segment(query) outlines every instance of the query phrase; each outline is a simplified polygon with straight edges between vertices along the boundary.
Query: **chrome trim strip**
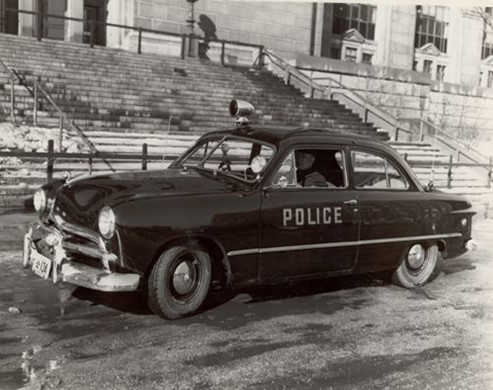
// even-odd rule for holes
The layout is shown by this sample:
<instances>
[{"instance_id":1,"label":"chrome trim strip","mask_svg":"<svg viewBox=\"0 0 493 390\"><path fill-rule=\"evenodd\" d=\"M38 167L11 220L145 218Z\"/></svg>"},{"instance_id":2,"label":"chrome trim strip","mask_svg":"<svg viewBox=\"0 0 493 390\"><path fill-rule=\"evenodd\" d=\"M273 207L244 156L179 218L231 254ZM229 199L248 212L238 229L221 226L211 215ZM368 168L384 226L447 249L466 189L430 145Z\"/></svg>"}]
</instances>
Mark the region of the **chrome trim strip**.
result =
<instances>
[{"instance_id":1,"label":"chrome trim strip","mask_svg":"<svg viewBox=\"0 0 493 390\"><path fill-rule=\"evenodd\" d=\"M34 228L38 228L52 234L56 234L61 236L59 242L55 247L59 246L63 251L67 250L71 252L74 252L102 260L103 267L109 270L109 262L118 262L122 263L117 255L108 251L104 245L103 239L99 245L94 239L90 239L89 235L83 233L91 232L95 238L96 234L86 228L80 227L66 222L61 218L57 217L58 219L55 227L50 227L38 222L34 223L30 226L30 231L25 237L25 241L30 233L29 243L32 239L32 232ZM79 244L70 242L66 239L67 235L66 233L70 233L88 239L88 244ZM89 243L95 243L97 247L91 247Z\"/></svg>"},{"instance_id":2,"label":"chrome trim strip","mask_svg":"<svg viewBox=\"0 0 493 390\"><path fill-rule=\"evenodd\" d=\"M58 215L54 215L54 220L56 225L62 230L82 237L96 244L99 248L101 252L106 253L107 251L106 246L103 239L101 238L99 234L90 229L83 227L67 222L61 217Z\"/></svg>"},{"instance_id":3,"label":"chrome trim strip","mask_svg":"<svg viewBox=\"0 0 493 390\"><path fill-rule=\"evenodd\" d=\"M227 256L233 256L255 254L272 253L279 252L296 251L310 249L320 249L344 247L350 246L371 245L385 243L404 242L408 241L423 240L463 237L461 233L450 233L448 234L426 235L422 236L402 237L378 239L341 242L316 244L311 244L262 248L257 248L231 251L227 253Z\"/></svg>"},{"instance_id":4,"label":"chrome trim strip","mask_svg":"<svg viewBox=\"0 0 493 390\"><path fill-rule=\"evenodd\" d=\"M101 253L98 249L71 243L69 242L63 242L62 245L63 249L65 249L71 252L76 252L80 254L99 259L101 259L104 257L104 253Z\"/></svg>"}]
</instances>

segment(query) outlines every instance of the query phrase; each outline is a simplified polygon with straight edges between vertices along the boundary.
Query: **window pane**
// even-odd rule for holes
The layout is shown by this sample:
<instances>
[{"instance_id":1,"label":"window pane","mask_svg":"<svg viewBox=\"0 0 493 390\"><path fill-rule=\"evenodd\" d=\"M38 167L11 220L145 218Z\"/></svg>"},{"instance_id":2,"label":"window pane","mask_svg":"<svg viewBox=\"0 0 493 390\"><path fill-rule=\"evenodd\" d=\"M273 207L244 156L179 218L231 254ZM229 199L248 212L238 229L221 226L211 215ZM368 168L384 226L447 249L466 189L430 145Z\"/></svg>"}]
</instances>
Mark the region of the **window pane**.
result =
<instances>
[{"instance_id":1,"label":"window pane","mask_svg":"<svg viewBox=\"0 0 493 390\"><path fill-rule=\"evenodd\" d=\"M344 171L344 160L342 151L333 149L300 149L295 151L296 180L298 187L327 187L331 188L338 187L346 187L346 183Z\"/></svg>"},{"instance_id":2,"label":"window pane","mask_svg":"<svg viewBox=\"0 0 493 390\"><path fill-rule=\"evenodd\" d=\"M368 6L364 5L362 5L361 8L361 19L364 21L368 21Z\"/></svg>"},{"instance_id":3,"label":"window pane","mask_svg":"<svg viewBox=\"0 0 493 390\"><path fill-rule=\"evenodd\" d=\"M435 29L434 34L438 36L440 36L442 32L442 23L437 21L435 24Z\"/></svg>"},{"instance_id":4,"label":"window pane","mask_svg":"<svg viewBox=\"0 0 493 390\"><path fill-rule=\"evenodd\" d=\"M362 56L362 62L367 64L371 64L372 63L372 59L373 55L369 53L363 53Z\"/></svg>"},{"instance_id":5,"label":"window pane","mask_svg":"<svg viewBox=\"0 0 493 390\"><path fill-rule=\"evenodd\" d=\"M337 17L343 19L346 13L347 5L345 4L336 3L335 5L334 3L334 17Z\"/></svg>"},{"instance_id":6,"label":"window pane","mask_svg":"<svg viewBox=\"0 0 493 390\"><path fill-rule=\"evenodd\" d=\"M441 41L440 38L436 37L434 40L434 42L433 42L436 47L440 50L442 49L441 45Z\"/></svg>"},{"instance_id":7,"label":"window pane","mask_svg":"<svg viewBox=\"0 0 493 390\"><path fill-rule=\"evenodd\" d=\"M406 189L410 186L409 185L407 181L398 171L395 167L390 161L386 160L387 176L387 184L388 188L395 189Z\"/></svg>"},{"instance_id":8,"label":"window pane","mask_svg":"<svg viewBox=\"0 0 493 390\"><path fill-rule=\"evenodd\" d=\"M493 71L488 71L488 75L487 86L488 88L492 88L493 86Z\"/></svg>"},{"instance_id":9,"label":"window pane","mask_svg":"<svg viewBox=\"0 0 493 390\"><path fill-rule=\"evenodd\" d=\"M355 5L351 5L351 18L354 19L359 19L359 6Z\"/></svg>"},{"instance_id":10,"label":"window pane","mask_svg":"<svg viewBox=\"0 0 493 390\"><path fill-rule=\"evenodd\" d=\"M375 30L375 25L373 24L371 24L367 27L369 27L368 35L369 36L365 37L371 40L374 40Z\"/></svg>"},{"instance_id":11,"label":"window pane","mask_svg":"<svg viewBox=\"0 0 493 390\"><path fill-rule=\"evenodd\" d=\"M360 188L385 189L405 189L409 187L407 180L400 173L391 162L384 158L370 153L362 152L352 152L353 168L353 174L355 182L355 187Z\"/></svg>"},{"instance_id":12,"label":"window pane","mask_svg":"<svg viewBox=\"0 0 493 390\"><path fill-rule=\"evenodd\" d=\"M341 50L340 48L332 47L330 49L330 58L337 59L341 59Z\"/></svg>"},{"instance_id":13,"label":"window pane","mask_svg":"<svg viewBox=\"0 0 493 390\"><path fill-rule=\"evenodd\" d=\"M349 19L345 19L343 25L343 32L344 32L350 29L350 21Z\"/></svg>"},{"instance_id":14,"label":"window pane","mask_svg":"<svg viewBox=\"0 0 493 390\"><path fill-rule=\"evenodd\" d=\"M280 188L292 187L296 187L296 173L294 160L293 153L290 153L281 166L275 175L272 181L272 186Z\"/></svg>"},{"instance_id":15,"label":"window pane","mask_svg":"<svg viewBox=\"0 0 493 390\"><path fill-rule=\"evenodd\" d=\"M345 55L345 60L348 61L352 62L356 62L357 56L357 49L353 48L346 48Z\"/></svg>"},{"instance_id":16,"label":"window pane","mask_svg":"<svg viewBox=\"0 0 493 390\"><path fill-rule=\"evenodd\" d=\"M428 60L424 60L424 64L423 71L427 73L431 73L432 63L432 61Z\"/></svg>"},{"instance_id":17,"label":"window pane","mask_svg":"<svg viewBox=\"0 0 493 390\"><path fill-rule=\"evenodd\" d=\"M336 34L341 34L344 32L343 29L343 23L342 19L336 18L333 21L333 25L332 32Z\"/></svg>"},{"instance_id":18,"label":"window pane","mask_svg":"<svg viewBox=\"0 0 493 390\"><path fill-rule=\"evenodd\" d=\"M353 164L353 174L355 187L360 188L371 188L380 187L383 181L384 187L386 187L384 158L363 152L353 152L352 156Z\"/></svg>"}]
</instances>

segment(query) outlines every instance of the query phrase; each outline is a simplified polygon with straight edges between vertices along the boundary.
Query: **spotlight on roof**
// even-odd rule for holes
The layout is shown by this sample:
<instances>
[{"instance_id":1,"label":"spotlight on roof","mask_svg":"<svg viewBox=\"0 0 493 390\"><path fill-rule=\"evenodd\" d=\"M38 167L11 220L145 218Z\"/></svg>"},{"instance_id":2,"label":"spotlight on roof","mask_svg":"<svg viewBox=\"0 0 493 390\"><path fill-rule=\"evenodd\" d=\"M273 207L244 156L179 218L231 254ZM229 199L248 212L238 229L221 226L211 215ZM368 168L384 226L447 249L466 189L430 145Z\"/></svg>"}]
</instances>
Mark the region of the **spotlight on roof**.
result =
<instances>
[{"instance_id":1,"label":"spotlight on roof","mask_svg":"<svg viewBox=\"0 0 493 390\"><path fill-rule=\"evenodd\" d=\"M249 115L250 116L256 111L253 105L245 101L239 100L231 100L229 107L230 115L236 118L236 124L238 128L248 127L250 123Z\"/></svg>"}]
</instances>

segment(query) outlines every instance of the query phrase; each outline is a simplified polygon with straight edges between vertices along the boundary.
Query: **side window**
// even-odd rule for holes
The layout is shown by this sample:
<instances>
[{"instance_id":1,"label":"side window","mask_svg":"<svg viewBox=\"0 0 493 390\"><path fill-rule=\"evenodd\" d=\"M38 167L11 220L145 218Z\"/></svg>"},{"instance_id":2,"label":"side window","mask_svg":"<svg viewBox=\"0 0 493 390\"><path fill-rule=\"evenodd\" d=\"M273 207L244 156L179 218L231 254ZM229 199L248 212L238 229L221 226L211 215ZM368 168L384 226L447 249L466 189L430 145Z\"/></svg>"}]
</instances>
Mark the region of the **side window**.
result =
<instances>
[{"instance_id":1,"label":"side window","mask_svg":"<svg viewBox=\"0 0 493 390\"><path fill-rule=\"evenodd\" d=\"M406 179L388 159L371 153L358 151L352 151L353 174L355 187L359 188L382 189L407 189L409 185Z\"/></svg>"},{"instance_id":2,"label":"side window","mask_svg":"<svg viewBox=\"0 0 493 390\"><path fill-rule=\"evenodd\" d=\"M317 187L342 188L347 186L343 151L336 149L300 149L295 150L289 154L275 175L272 184L275 187Z\"/></svg>"},{"instance_id":3,"label":"side window","mask_svg":"<svg viewBox=\"0 0 493 390\"><path fill-rule=\"evenodd\" d=\"M294 159L293 152L291 152L284 161L274 176L272 182L272 186L277 188L296 187L296 179L295 181L296 176L295 165Z\"/></svg>"}]
</instances>

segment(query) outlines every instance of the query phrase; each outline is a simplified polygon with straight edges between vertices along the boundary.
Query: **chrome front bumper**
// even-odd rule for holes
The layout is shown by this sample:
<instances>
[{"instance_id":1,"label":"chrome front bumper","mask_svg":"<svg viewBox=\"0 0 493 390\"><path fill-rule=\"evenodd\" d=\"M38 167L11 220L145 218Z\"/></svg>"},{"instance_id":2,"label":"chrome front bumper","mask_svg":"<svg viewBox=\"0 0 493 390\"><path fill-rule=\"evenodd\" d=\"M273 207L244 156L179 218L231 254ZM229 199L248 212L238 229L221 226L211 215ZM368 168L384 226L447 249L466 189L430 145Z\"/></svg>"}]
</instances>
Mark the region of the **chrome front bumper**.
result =
<instances>
[{"instance_id":1,"label":"chrome front bumper","mask_svg":"<svg viewBox=\"0 0 493 390\"><path fill-rule=\"evenodd\" d=\"M23 255L23 266L26 268L34 265L36 261L50 264L48 272L42 277L51 278L54 283L61 281L75 285L95 290L110 292L125 291L133 291L138 288L140 280L140 275L132 273L117 273L110 270L110 262L118 261L117 255L92 247L86 245L69 242L64 240L64 232L56 228L49 228L38 223L36 223L30 226L28 233L24 236ZM43 230L48 234L42 240L53 251L53 258L50 258L39 252L33 241L33 232L38 229ZM74 261L71 257L67 256L67 252L74 253L78 253L101 260L102 268L98 268L94 267Z\"/></svg>"}]
</instances>

